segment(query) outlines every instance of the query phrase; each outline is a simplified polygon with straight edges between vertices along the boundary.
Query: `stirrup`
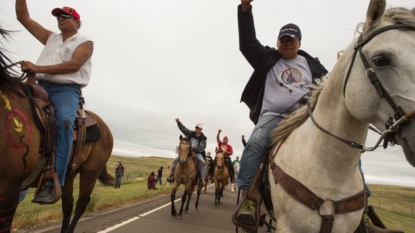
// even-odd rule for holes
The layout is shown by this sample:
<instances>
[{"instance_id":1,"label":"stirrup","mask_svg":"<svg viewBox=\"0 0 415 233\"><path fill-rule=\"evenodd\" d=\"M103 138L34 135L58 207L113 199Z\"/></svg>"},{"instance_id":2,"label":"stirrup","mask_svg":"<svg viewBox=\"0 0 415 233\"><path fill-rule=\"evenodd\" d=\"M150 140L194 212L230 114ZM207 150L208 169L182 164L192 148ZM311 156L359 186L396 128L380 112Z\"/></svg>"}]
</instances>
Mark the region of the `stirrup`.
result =
<instances>
[{"instance_id":1,"label":"stirrup","mask_svg":"<svg viewBox=\"0 0 415 233\"><path fill-rule=\"evenodd\" d=\"M243 228L246 231L252 232L256 232L260 225L261 220L260 217L260 209L262 198L256 201L252 200L248 201L252 201L255 206L255 211L253 212L256 223L256 225L255 226L246 224L247 223L242 222L237 219L239 214L245 203L248 199L247 198L247 191L249 190L245 190L239 203L232 215L232 222L233 222L235 226Z\"/></svg>"},{"instance_id":2,"label":"stirrup","mask_svg":"<svg viewBox=\"0 0 415 233\"><path fill-rule=\"evenodd\" d=\"M41 174L37 188L36 187L34 202L32 199L32 202L40 204L53 204L60 200L62 194L60 185L58 179L58 174L55 172L51 173L49 172L45 172ZM54 199L50 202L44 203L36 201L37 200L36 197L43 189L46 183L46 181L51 181L49 180L53 181L54 190L55 196L54 194Z\"/></svg>"}]
</instances>

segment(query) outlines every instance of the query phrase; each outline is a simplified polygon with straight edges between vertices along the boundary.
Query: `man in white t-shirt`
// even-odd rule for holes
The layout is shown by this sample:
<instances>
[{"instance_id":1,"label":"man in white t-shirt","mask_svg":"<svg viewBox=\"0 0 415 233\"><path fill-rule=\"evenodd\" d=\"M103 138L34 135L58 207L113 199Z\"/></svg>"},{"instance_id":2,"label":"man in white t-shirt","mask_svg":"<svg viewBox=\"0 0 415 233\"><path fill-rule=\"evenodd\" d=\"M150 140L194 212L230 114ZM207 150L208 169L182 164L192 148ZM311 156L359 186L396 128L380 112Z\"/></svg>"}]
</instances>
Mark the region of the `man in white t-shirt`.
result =
<instances>
[{"instance_id":1,"label":"man in white t-shirt","mask_svg":"<svg viewBox=\"0 0 415 233\"><path fill-rule=\"evenodd\" d=\"M80 16L75 9L70 7L56 8L52 10L51 14L56 17L57 23L60 33L55 33L45 28L35 21L30 18L26 2L26 0L16 0L16 13L18 21L41 43L45 46L36 64L27 61L22 63L21 67L22 71L36 74L38 84L45 88L49 96L49 100L53 105L55 109L56 141L55 150L56 156L55 167L58 174L58 178L60 186L64 186L65 177L67 165L72 145L74 122L81 95L81 89L89 83L92 65L91 58L93 51L93 42L77 32L81 25ZM52 181L47 181L41 192L36 195L32 202L42 204L51 204L55 196L55 189Z\"/></svg>"}]
</instances>

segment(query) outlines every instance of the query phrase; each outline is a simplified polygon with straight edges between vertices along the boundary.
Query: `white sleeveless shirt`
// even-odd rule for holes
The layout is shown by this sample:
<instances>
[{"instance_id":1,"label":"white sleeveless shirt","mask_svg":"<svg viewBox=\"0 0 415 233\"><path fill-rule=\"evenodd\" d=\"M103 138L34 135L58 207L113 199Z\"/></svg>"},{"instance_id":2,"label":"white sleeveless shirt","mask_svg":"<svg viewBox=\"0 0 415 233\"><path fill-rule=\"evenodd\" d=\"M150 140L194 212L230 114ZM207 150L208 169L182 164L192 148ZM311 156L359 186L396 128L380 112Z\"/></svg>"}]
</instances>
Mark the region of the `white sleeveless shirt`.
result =
<instances>
[{"instance_id":1,"label":"white sleeveless shirt","mask_svg":"<svg viewBox=\"0 0 415 233\"><path fill-rule=\"evenodd\" d=\"M90 40L83 36L78 33L69 38L65 41L63 41L62 34L58 34L53 32L48 39L45 46L36 63L37 65L41 66L50 65L54 65L62 63L70 60L76 48L80 45ZM38 80L42 80L58 84L76 84L85 87L89 83L91 74L92 66L92 62L90 57L77 72L65 74L36 74Z\"/></svg>"}]
</instances>

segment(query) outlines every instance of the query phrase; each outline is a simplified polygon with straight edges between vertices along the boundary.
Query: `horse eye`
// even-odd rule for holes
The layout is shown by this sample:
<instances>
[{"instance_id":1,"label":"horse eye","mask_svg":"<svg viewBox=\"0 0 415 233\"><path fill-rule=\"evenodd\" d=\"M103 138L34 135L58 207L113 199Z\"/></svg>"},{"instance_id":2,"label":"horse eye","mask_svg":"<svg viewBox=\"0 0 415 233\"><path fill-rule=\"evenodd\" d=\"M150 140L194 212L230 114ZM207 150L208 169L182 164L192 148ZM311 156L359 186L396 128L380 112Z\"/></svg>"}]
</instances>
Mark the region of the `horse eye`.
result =
<instances>
[{"instance_id":1,"label":"horse eye","mask_svg":"<svg viewBox=\"0 0 415 233\"><path fill-rule=\"evenodd\" d=\"M381 66L385 66L389 64L389 62L385 57L381 56L377 56L372 59L372 60L375 65L379 67Z\"/></svg>"}]
</instances>

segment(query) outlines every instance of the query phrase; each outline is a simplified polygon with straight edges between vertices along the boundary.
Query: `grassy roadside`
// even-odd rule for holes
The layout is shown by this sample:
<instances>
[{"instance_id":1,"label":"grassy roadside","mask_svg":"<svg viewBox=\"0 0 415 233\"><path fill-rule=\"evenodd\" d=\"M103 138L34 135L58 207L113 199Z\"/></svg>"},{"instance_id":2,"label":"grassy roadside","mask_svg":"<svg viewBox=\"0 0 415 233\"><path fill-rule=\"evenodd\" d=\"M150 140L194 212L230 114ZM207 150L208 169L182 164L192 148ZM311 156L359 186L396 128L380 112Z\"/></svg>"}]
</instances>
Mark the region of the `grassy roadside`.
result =
<instances>
[{"instance_id":1,"label":"grassy roadside","mask_svg":"<svg viewBox=\"0 0 415 233\"><path fill-rule=\"evenodd\" d=\"M148 190L146 177L153 171L156 172L160 166L164 166L163 175L164 180L169 174L167 167L173 159L156 157L143 157L137 158L116 156L112 155L108 164L107 168L110 174L114 174L115 170L115 166L121 159L127 168L125 171L128 177L122 184L120 189L115 189L112 187L104 187L98 181L91 196L91 200L83 217L90 216L100 212L107 211L124 206L140 202L161 195L169 194L172 191L170 185L163 186L157 185L158 190ZM415 188L378 185L369 185L373 195L369 199L369 204L374 206L377 213L388 228L393 229L399 229L409 233L414 232L415 226ZM35 189L30 189L25 199L18 207L13 224L13 231L28 232L32 229L43 227L52 224L60 223L62 217L61 212L61 202L51 205L39 205L31 203ZM75 184L74 197L76 202L78 192L78 184Z\"/></svg>"}]
</instances>

